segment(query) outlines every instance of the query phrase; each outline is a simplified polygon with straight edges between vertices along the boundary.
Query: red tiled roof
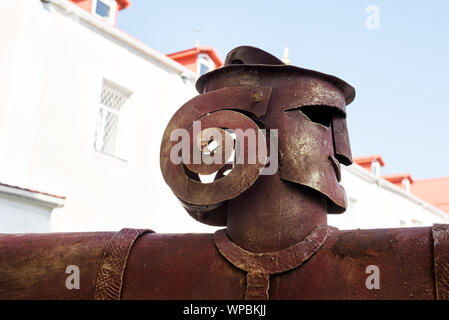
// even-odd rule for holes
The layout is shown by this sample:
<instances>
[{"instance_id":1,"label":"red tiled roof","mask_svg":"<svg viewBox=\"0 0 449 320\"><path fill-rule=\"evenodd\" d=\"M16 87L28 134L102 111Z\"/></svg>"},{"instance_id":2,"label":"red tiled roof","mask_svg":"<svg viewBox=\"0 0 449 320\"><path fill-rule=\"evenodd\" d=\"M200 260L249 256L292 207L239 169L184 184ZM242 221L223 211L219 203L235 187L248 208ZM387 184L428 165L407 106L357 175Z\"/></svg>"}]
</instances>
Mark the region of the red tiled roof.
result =
<instances>
[{"instance_id":1,"label":"red tiled roof","mask_svg":"<svg viewBox=\"0 0 449 320\"><path fill-rule=\"evenodd\" d=\"M91 12L92 4L93 1L91 0L69 0L74 3L80 7L84 10L88 12ZM131 1L129 0L116 0L117 4L118 10L122 10L127 8L131 5Z\"/></svg>"},{"instance_id":2,"label":"red tiled roof","mask_svg":"<svg viewBox=\"0 0 449 320\"><path fill-rule=\"evenodd\" d=\"M212 47L206 47L200 46L198 47L197 47L181 51L169 54L167 54L167 56L176 61L180 59L182 59L186 57L191 56L202 54L207 54L212 60L215 64L218 69L220 67L224 64L218 55Z\"/></svg>"},{"instance_id":3,"label":"red tiled roof","mask_svg":"<svg viewBox=\"0 0 449 320\"><path fill-rule=\"evenodd\" d=\"M430 203L444 211L449 213L449 177L441 177L443 178L423 179L419 180L415 180L410 189L411 193Z\"/></svg>"},{"instance_id":4,"label":"red tiled roof","mask_svg":"<svg viewBox=\"0 0 449 320\"><path fill-rule=\"evenodd\" d=\"M370 164L374 161L376 160L381 164L379 165L384 166L385 164L381 156L379 155L372 155L368 156L358 157L353 158L353 162L358 163L356 164L363 165Z\"/></svg>"},{"instance_id":5,"label":"red tiled roof","mask_svg":"<svg viewBox=\"0 0 449 320\"><path fill-rule=\"evenodd\" d=\"M131 1L127 0L117 0L117 3L119 7L119 10L122 10L127 8L131 5Z\"/></svg>"},{"instance_id":6,"label":"red tiled roof","mask_svg":"<svg viewBox=\"0 0 449 320\"><path fill-rule=\"evenodd\" d=\"M390 182L395 183L400 183L403 181L401 180L407 179L411 182L409 183L413 183L414 181L409 173L403 173L401 174L397 174L383 175L382 178Z\"/></svg>"}]
</instances>

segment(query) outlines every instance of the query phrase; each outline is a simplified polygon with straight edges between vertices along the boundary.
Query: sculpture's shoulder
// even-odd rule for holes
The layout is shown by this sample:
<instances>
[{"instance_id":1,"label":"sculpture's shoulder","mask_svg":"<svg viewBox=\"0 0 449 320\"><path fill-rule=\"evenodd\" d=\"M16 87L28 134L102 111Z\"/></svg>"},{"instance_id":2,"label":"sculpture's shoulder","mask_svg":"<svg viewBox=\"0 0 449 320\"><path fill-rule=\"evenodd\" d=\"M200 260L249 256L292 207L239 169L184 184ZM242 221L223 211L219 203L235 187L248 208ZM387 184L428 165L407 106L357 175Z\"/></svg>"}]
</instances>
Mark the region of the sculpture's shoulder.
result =
<instances>
[{"instance_id":1,"label":"sculpture's shoulder","mask_svg":"<svg viewBox=\"0 0 449 320\"><path fill-rule=\"evenodd\" d=\"M437 265L447 265L449 261L449 255L442 252L449 252L449 238L448 234L449 226L445 225L436 225L432 227L399 228L362 230L334 230L323 248L311 259L309 264L297 271L303 275L300 279L308 279L316 269L327 286L321 286L321 292L316 292L317 296L330 298L369 299L406 299L410 298L427 299L435 299L438 294L437 289L438 274ZM367 281L375 272L379 277L379 288L367 287ZM438 246L445 247L446 251L440 250ZM313 289L308 292L314 296ZM439 268L447 270L445 266Z\"/></svg>"},{"instance_id":2,"label":"sculpture's shoulder","mask_svg":"<svg viewBox=\"0 0 449 320\"><path fill-rule=\"evenodd\" d=\"M137 240L133 247L133 250L139 250L141 249L146 250L163 249L164 253L167 249L178 250L190 246L194 247L196 249L200 250L206 246L209 247L214 246L214 234L208 233L148 233L141 236L138 242Z\"/></svg>"},{"instance_id":3,"label":"sculpture's shoulder","mask_svg":"<svg viewBox=\"0 0 449 320\"><path fill-rule=\"evenodd\" d=\"M201 263L206 264L207 261L212 262L217 258L217 250L215 246L213 234L201 233L172 234L158 233L150 233L142 235L134 245L128 259L128 266L126 276L135 268L139 268L143 266L147 267L151 270L156 270L163 265L167 270L172 267L178 270L182 266L187 267L197 265Z\"/></svg>"},{"instance_id":4,"label":"sculpture's shoulder","mask_svg":"<svg viewBox=\"0 0 449 320\"><path fill-rule=\"evenodd\" d=\"M400 228L370 229L344 230L334 229L330 236L332 245L330 249L333 253L340 257L349 256L353 257L358 256L400 255L405 256L412 254L416 256L419 252L425 252L436 253L439 258L440 253L445 252L449 247L449 224L436 224L432 226Z\"/></svg>"},{"instance_id":5,"label":"sculpture's shoulder","mask_svg":"<svg viewBox=\"0 0 449 320\"><path fill-rule=\"evenodd\" d=\"M203 299L209 296L242 298L243 284L236 278L244 278L243 272L235 269L220 256L214 244L213 234L163 234L155 233L150 230L130 229L123 229L118 232L96 232L0 235L0 299L105 299L133 298L153 299L162 298L169 299L189 297ZM79 271L79 288L67 288L67 279L74 272L73 266ZM228 286L228 290L222 290L222 285Z\"/></svg>"},{"instance_id":6,"label":"sculpture's shoulder","mask_svg":"<svg viewBox=\"0 0 449 320\"><path fill-rule=\"evenodd\" d=\"M91 299L93 295L96 274L106 247L115 232L85 232L79 233L24 234L0 235L0 299L44 299L48 298L57 299ZM74 269L73 265L78 268L80 275L80 289L70 290L66 287L66 279Z\"/></svg>"},{"instance_id":7,"label":"sculpture's shoulder","mask_svg":"<svg viewBox=\"0 0 449 320\"><path fill-rule=\"evenodd\" d=\"M214 234L197 233L177 234L164 234L155 233L142 235L135 244L129 257L123 280L123 286L122 299L208 299L212 297L216 299L239 299L243 298L245 273L235 268L220 255L214 241Z\"/></svg>"},{"instance_id":8,"label":"sculpture's shoulder","mask_svg":"<svg viewBox=\"0 0 449 320\"><path fill-rule=\"evenodd\" d=\"M341 257L348 255L352 257L361 256L369 256L388 255L393 253L404 254L410 250L415 250L421 248L424 250L431 250L433 247L433 227L414 227L412 228L395 228L373 229L339 230L335 228L331 234L331 238L333 245L331 249L333 253Z\"/></svg>"}]
</instances>

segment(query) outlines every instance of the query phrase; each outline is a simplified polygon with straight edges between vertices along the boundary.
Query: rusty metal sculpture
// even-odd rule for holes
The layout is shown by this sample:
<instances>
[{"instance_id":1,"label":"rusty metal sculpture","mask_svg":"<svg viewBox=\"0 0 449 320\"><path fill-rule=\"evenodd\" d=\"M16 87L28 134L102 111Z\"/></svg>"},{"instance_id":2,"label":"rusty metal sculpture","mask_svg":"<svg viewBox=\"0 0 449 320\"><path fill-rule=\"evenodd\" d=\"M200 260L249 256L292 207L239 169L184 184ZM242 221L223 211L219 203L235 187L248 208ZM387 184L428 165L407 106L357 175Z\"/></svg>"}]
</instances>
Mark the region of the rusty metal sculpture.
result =
<instances>
[{"instance_id":1,"label":"rusty metal sculpture","mask_svg":"<svg viewBox=\"0 0 449 320\"><path fill-rule=\"evenodd\" d=\"M449 227L445 225L416 228L341 231L327 225L327 213L344 213L347 198L340 182L340 164L349 165L352 161L346 122L346 106L353 101L355 94L353 87L338 78L318 72L287 65L268 53L254 47L238 47L228 54L224 67L202 76L197 83L199 94L178 110L169 123L163 137L160 160L164 179L192 217L204 224L227 227L212 234L158 234L148 230L124 229L120 232L18 235L0 235L0 299L43 298L60 299L449 299ZM80 290L66 290L67 265L77 265L82 272ZM380 277L380 288L367 287L367 270L373 266L377 267ZM257 143L246 137L235 138L236 132L249 130L257 134ZM208 149L213 129L221 138L212 150ZM173 139L173 131L183 129L191 139ZM214 182L203 183L200 176L215 173ZM219 154L219 162L207 162L203 156ZM231 161L217 150L234 152ZM266 175L266 170L278 162L280 168ZM200 121L201 129L195 133L195 121ZM196 162L189 161L194 153L200 156ZM173 154L180 156L181 161L173 161ZM247 161L234 161L240 155Z\"/></svg>"}]
</instances>

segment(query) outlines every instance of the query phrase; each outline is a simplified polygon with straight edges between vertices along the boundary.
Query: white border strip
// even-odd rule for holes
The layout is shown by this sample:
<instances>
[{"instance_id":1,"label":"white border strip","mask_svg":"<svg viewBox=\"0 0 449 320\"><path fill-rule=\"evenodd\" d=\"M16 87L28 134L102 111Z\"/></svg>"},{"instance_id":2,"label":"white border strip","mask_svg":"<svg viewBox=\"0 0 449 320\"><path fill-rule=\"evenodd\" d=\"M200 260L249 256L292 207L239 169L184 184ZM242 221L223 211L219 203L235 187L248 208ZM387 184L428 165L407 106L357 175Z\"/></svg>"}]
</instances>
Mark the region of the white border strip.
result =
<instances>
[{"instance_id":1,"label":"white border strip","mask_svg":"<svg viewBox=\"0 0 449 320\"><path fill-rule=\"evenodd\" d=\"M2 185L0 185L0 193L6 194L6 195L18 197L38 202L41 205L47 206L54 208L58 208L63 207L65 203L65 199L63 199L49 195L43 194L38 192L34 192L22 189L19 187L13 187Z\"/></svg>"}]
</instances>

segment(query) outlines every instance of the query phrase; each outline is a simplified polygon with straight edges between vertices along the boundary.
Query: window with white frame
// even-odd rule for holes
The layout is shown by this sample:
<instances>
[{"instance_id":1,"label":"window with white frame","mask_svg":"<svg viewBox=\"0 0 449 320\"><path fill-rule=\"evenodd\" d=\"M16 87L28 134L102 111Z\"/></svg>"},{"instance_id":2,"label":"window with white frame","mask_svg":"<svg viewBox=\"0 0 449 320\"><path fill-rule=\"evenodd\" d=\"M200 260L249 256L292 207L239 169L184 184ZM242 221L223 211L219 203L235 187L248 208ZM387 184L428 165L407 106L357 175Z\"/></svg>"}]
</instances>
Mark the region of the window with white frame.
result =
<instances>
[{"instance_id":1,"label":"window with white frame","mask_svg":"<svg viewBox=\"0 0 449 320\"><path fill-rule=\"evenodd\" d=\"M402 180L402 185L403 189L407 192L410 192L410 180L407 178L406 178Z\"/></svg>"},{"instance_id":2,"label":"window with white frame","mask_svg":"<svg viewBox=\"0 0 449 320\"><path fill-rule=\"evenodd\" d=\"M381 166L378 160L374 160L371 164L372 173L378 178L380 177L380 174Z\"/></svg>"},{"instance_id":3,"label":"window with white frame","mask_svg":"<svg viewBox=\"0 0 449 320\"><path fill-rule=\"evenodd\" d=\"M116 12L117 8L117 4L115 0L93 0L92 3L92 12L98 17L111 24L115 23Z\"/></svg>"},{"instance_id":4,"label":"window with white frame","mask_svg":"<svg viewBox=\"0 0 449 320\"><path fill-rule=\"evenodd\" d=\"M197 66L197 73L200 75L202 75L210 71L214 70L215 66L213 62L208 55L202 54L201 53L198 57Z\"/></svg>"},{"instance_id":5,"label":"window with white frame","mask_svg":"<svg viewBox=\"0 0 449 320\"><path fill-rule=\"evenodd\" d=\"M123 88L107 80L104 80L101 92L98 108L94 148L96 151L124 160L126 159L124 138L126 135L126 124L127 102L131 94L129 90Z\"/></svg>"}]
</instances>

